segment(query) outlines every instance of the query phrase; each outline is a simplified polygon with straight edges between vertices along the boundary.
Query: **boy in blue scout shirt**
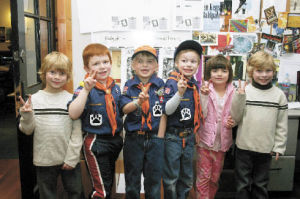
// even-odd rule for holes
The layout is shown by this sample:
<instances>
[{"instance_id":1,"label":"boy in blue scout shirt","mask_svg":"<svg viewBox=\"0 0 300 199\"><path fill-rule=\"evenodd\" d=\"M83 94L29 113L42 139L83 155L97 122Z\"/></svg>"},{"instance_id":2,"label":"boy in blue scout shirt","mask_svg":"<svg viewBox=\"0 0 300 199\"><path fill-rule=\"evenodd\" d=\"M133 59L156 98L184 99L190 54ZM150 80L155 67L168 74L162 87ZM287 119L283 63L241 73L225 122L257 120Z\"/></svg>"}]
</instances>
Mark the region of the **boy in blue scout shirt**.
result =
<instances>
[{"instance_id":1,"label":"boy in blue scout shirt","mask_svg":"<svg viewBox=\"0 0 300 199\"><path fill-rule=\"evenodd\" d=\"M197 82L193 76L197 71L201 60L202 48L198 42L191 40L186 40L179 45L175 52L174 57L176 70L171 73L170 76L165 85L165 90L164 94L165 100L165 112L168 117L167 120L167 128L165 138L164 170L163 173L164 197L170 199L180 199L187 198L190 190L193 184L193 157L195 140L194 133L200 128L200 120L202 117L202 113Z\"/></svg>"},{"instance_id":2,"label":"boy in blue scout shirt","mask_svg":"<svg viewBox=\"0 0 300 199\"><path fill-rule=\"evenodd\" d=\"M84 80L75 91L73 98L69 105L69 114L72 119L81 118L82 122L82 128L85 133L83 149L87 165L90 173L93 186L93 190L91 194L91 199L107 198L111 198L111 193L115 170L115 162L122 148L123 142L122 138L120 134L122 130L122 122L121 111L119 108L119 103L121 94L119 86L115 84L114 80L109 76L111 71L112 61L110 53L106 46L99 44L91 44L86 46L83 52L83 56L84 68L87 73Z\"/></svg>"},{"instance_id":3,"label":"boy in blue scout shirt","mask_svg":"<svg viewBox=\"0 0 300 199\"><path fill-rule=\"evenodd\" d=\"M163 165L164 139L163 140L166 124L166 120L165 116L162 116L163 108L163 94L164 84L163 80L157 77L156 72L158 70L157 55L156 50L149 46L142 46L136 49L132 57L132 68L135 73L134 77L126 82L123 91L121 99L121 106L123 111L127 116L124 123L126 133L123 153L124 159L126 190L126 198L135 199L140 199L141 179L141 175L143 172L144 180L145 198L149 199L151 198L155 199L160 198L161 181ZM159 121L163 118L161 122Z\"/></svg>"}]
</instances>

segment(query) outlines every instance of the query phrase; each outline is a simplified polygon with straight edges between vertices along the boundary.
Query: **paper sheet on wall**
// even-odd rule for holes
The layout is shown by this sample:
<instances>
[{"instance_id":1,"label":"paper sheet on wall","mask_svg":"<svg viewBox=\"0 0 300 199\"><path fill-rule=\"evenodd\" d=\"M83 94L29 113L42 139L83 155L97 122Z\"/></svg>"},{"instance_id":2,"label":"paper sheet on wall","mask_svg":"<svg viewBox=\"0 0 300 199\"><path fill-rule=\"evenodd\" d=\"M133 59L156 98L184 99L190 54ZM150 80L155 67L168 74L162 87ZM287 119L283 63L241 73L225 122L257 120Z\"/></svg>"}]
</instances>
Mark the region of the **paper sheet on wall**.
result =
<instances>
[{"instance_id":1,"label":"paper sheet on wall","mask_svg":"<svg viewBox=\"0 0 300 199\"><path fill-rule=\"evenodd\" d=\"M244 19L248 17L253 16L254 19L259 19L260 7L260 0L233 0L232 3L232 19Z\"/></svg>"},{"instance_id":2,"label":"paper sheet on wall","mask_svg":"<svg viewBox=\"0 0 300 199\"><path fill-rule=\"evenodd\" d=\"M164 80L166 81L169 76L170 72L172 72L174 69L174 54L175 48L170 47L168 48L161 48L159 51L159 65L158 76Z\"/></svg>"},{"instance_id":3,"label":"paper sheet on wall","mask_svg":"<svg viewBox=\"0 0 300 199\"><path fill-rule=\"evenodd\" d=\"M262 15L263 19L265 17L264 12L264 10L272 6L276 7L275 8L276 13L281 12L285 12L286 10L286 0L264 0L263 2Z\"/></svg>"},{"instance_id":4,"label":"paper sheet on wall","mask_svg":"<svg viewBox=\"0 0 300 199\"><path fill-rule=\"evenodd\" d=\"M203 13L203 6L204 0L192 0L194 1L186 0L177 0L172 4L173 10L173 15L172 19L173 29L176 30L202 30L203 28L203 18L200 13Z\"/></svg>"},{"instance_id":5,"label":"paper sheet on wall","mask_svg":"<svg viewBox=\"0 0 300 199\"><path fill-rule=\"evenodd\" d=\"M122 91L123 91L124 86L127 80L129 80L132 76L131 59L132 56L134 52L134 48L122 48L121 51L121 86L120 86Z\"/></svg>"},{"instance_id":6,"label":"paper sheet on wall","mask_svg":"<svg viewBox=\"0 0 300 199\"><path fill-rule=\"evenodd\" d=\"M300 71L300 54L292 53L288 54L285 54L280 57L280 65L278 75L278 82L281 83L283 82L286 76L286 74L289 74L289 78L291 82L291 84L296 84L297 82L297 71Z\"/></svg>"},{"instance_id":7,"label":"paper sheet on wall","mask_svg":"<svg viewBox=\"0 0 300 199\"><path fill-rule=\"evenodd\" d=\"M204 2L203 15L203 31L208 32L219 32L221 28L220 9L220 0L210 0Z\"/></svg>"}]
</instances>

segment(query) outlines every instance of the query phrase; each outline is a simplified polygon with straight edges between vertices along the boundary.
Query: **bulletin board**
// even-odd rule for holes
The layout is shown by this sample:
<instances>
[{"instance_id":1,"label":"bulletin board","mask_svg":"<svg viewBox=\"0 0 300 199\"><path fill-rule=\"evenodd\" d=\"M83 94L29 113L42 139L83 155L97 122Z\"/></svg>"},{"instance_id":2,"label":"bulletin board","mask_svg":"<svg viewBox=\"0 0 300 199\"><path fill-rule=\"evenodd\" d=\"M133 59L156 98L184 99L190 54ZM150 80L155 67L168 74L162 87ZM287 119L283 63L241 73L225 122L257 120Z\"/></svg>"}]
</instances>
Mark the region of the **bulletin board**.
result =
<instances>
[{"instance_id":1,"label":"bulletin board","mask_svg":"<svg viewBox=\"0 0 300 199\"><path fill-rule=\"evenodd\" d=\"M300 50L299 28L297 18L300 11L300 6L297 0L196 0L192 1L186 0L124 0L89 0L89 4L84 0L76 0L79 19L79 30L82 35L89 35L91 42L99 42L112 49L113 55L118 57L118 63L115 67L119 67L120 73L114 73L114 77L121 82L121 89L131 74L131 56L135 48L141 45L150 45L158 49L159 59L159 70L158 75L165 80L173 67L173 54L178 44L187 39L192 39L199 42L203 48L202 64L204 69L206 60L210 57L221 53L229 57L234 69L234 80L246 78L246 66L247 58L253 53L259 50L265 50L271 54L279 65L275 81L282 82L285 75L279 70L284 67L279 60L286 60L285 56L291 53L298 54ZM202 70L197 73L196 78L201 78ZM295 78L291 75L291 82L295 83ZM287 27L292 21L293 27ZM289 57L297 59L297 55ZM285 71L284 73L291 73L292 71Z\"/></svg>"}]
</instances>

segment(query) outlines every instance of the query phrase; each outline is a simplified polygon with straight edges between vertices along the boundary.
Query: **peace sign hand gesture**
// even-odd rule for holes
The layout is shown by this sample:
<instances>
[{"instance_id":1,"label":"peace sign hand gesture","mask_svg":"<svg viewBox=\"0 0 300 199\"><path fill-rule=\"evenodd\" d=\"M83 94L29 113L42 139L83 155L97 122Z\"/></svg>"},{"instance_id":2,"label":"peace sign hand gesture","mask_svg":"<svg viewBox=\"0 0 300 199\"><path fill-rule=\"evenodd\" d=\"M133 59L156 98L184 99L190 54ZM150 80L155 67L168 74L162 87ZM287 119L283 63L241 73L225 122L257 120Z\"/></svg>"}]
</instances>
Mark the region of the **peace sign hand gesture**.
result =
<instances>
[{"instance_id":1,"label":"peace sign hand gesture","mask_svg":"<svg viewBox=\"0 0 300 199\"><path fill-rule=\"evenodd\" d=\"M209 95L210 91L209 88L211 81L205 81L203 77L202 79L202 84L200 89L201 93L201 94L205 95Z\"/></svg>"},{"instance_id":2,"label":"peace sign hand gesture","mask_svg":"<svg viewBox=\"0 0 300 199\"><path fill-rule=\"evenodd\" d=\"M180 77L180 78L177 84L179 96L180 95L182 98L187 88L187 83L185 79L184 78L183 73Z\"/></svg>"},{"instance_id":3,"label":"peace sign hand gesture","mask_svg":"<svg viewBox=\"0 0 300 199\"><path fill-rule=\"evenodd\" d=\"M88 77L84 80L84 88L88 91L90 91L96 84L97 80L95 78L97 72L94 70L92 70Z\"/></svg>"},{"instance_id":4,"label":"peace sign hand gesture","mask_svg":"<svg viewBox=\"0 0 300 199\"><path fill-rule=\"evenodd\" d=\"M22 106L20 108L20 112L32 112L32 106L31 99L31 95L29 95L28 98L29 99L25 102L23 98L20 96L19 97L20 102Z\"/></svg>"},{"instance_id":5,"label":"peace sign hand gesture","mask_svg":"<svg viewBox=\"0 0 300 199\"><path fill-rule=\"evenodd\" d=\"M243 87L241 81L239 78L239 84L237 90L238 93L241 94L245 94L245 87L247 86L247 82L245 80Z\"/></svg>"}]
</instances>

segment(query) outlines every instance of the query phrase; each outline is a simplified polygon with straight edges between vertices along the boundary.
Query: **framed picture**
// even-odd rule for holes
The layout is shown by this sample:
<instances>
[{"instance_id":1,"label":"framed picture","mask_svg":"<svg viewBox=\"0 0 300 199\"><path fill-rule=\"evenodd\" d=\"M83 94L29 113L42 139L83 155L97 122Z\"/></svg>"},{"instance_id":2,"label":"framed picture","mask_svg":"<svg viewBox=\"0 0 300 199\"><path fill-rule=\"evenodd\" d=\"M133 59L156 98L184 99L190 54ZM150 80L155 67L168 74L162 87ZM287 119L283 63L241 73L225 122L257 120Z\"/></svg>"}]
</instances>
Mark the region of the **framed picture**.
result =
<instances>
[{"instance_id":1,"label":"framed picture","mask_svg":"<svg viewBox=\"0 0 300 199\"><path fill-rule=\"evenodd\" d=\"M275 11L275 7L273 6L270 7L264 10L265 16L268 24L273 24L271 23L277 22L278 19Z\"/></svg>"},{"instance_id":2,"label":"framed picture","mask_svg":"<svg viewBox=\"0 0 300 199\"><path fill-rule=\"evenodd\" d=\"M288 13L288 17L287 26L289 28L300 28L300 13Z\"/></svg>"}]
</instances>

